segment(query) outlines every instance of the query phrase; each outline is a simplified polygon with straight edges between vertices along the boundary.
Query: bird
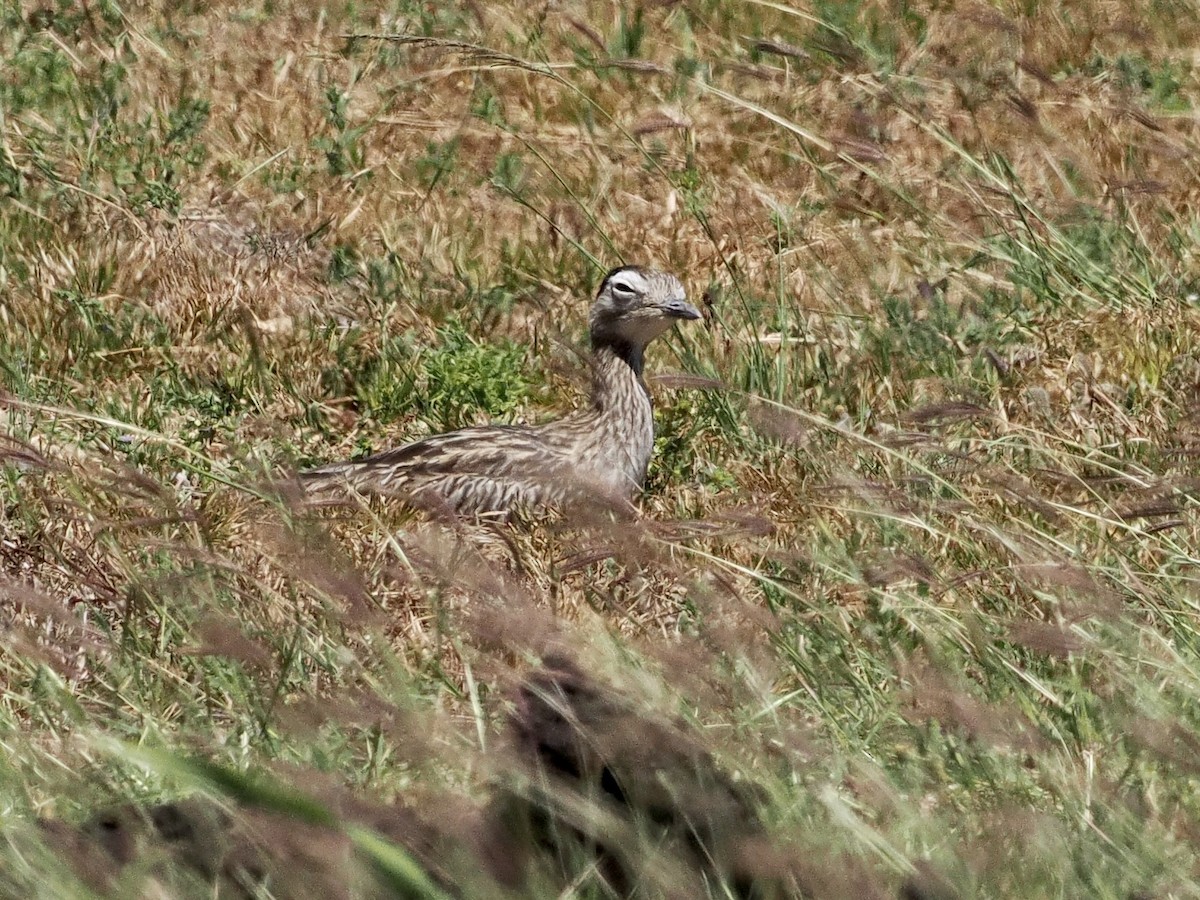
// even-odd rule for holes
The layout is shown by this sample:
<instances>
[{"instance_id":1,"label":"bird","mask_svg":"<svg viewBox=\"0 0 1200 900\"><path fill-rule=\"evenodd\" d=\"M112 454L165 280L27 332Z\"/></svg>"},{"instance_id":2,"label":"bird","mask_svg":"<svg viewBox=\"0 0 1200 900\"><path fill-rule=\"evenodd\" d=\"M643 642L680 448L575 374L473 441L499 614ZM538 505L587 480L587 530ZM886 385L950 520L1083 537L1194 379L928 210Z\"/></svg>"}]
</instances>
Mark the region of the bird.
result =
<instances>
[{"instance_id":1,"label":"bird","mask_svg":"<svg viewBox=\"0 0 1200 900\"><path fill-rule=\"evenodd\" d=\"M338 489L403 497L412 506L469 517L510 519L514 512L565 508L574 504L632 512L634 499L644 484L654 440L653 404L643 377L645 347L680 321L702 319L702 313L687 300L685 287L677 276L652 268L630 265L613 268L603 277L589 312L591 387L589 404L567 416L541 425L481 425L439 434L358 460L340 462L301 472L299 478L307 493Z\"/></svg>"}]
</instances>

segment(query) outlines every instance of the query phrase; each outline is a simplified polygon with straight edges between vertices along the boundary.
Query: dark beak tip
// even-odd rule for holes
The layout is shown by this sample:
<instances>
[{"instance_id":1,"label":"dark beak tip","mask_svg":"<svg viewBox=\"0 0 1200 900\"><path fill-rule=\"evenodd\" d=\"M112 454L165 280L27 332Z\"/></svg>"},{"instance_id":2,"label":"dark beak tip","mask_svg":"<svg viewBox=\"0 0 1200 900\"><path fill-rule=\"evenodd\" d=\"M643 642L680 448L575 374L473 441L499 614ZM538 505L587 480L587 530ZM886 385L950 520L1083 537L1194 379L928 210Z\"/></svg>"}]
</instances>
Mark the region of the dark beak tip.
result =
<instances>
[{"instance_id":1,"label":"dark beak tip","mask_svg":"<svg viewBox=\"0 0 1200 900\"><path fill-rule=\"evenodd\" d=\"M685 301L672 301L666 307L666 312L670 317L686 320L697 320L702 318L702 314L696 307Z\"/></svg>"}]
</instances>

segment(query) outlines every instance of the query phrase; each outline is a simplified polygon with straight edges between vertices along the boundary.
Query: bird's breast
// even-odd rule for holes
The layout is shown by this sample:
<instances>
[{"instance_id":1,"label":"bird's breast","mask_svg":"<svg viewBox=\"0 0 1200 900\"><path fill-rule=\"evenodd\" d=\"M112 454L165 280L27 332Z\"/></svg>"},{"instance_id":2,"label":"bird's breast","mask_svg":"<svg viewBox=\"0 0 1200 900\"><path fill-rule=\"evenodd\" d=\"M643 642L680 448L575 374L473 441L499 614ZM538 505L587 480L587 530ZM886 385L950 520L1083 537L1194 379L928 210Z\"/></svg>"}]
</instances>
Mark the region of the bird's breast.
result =
<instances>
[{"instance_id":1,"label":"bird's breast","mask_svg":"<svg viewBox=\"0 0 1200 900\"><path fill-rule=\"evenodd\" d=\"M612 398L596 421L590 438L588 452L581 452L579 456L588 458L587 463L595 478L621 494L632 495L642 487L653 448L654 438L653 410L649 398L640 384L635 383Z\"/></svg>"}]
</instances>

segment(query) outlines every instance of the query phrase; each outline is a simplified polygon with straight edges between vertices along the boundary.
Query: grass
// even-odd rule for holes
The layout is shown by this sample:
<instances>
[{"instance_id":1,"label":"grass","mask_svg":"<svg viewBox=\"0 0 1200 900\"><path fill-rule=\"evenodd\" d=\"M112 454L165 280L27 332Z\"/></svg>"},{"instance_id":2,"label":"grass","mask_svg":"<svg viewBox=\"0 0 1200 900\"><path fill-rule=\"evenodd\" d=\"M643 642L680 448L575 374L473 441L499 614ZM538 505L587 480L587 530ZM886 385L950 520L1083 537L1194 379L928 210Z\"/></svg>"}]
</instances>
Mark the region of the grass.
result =
<instances>
[{"instance_id":1,"label":"grass","mask_svg":"<svg viewBox=\"0 0 1200 900\"><path fill-rule=\"evenodd\" d=\"M254 823L286 868L321 871L350 896L499 896L479 872L475 818L503 790L532 792L513 746L519 684L562 649L651 723L668 723L757 793L766 843L754 857L817 896L934 896L933 880L963 897L1200 896L1198 745L1197 311L1196 23L1181 4L977 4L704 2L608 6L386 3L315 8L288 0L238 9L0 2L0 447L0 516L4 637L0 658L0 884L17 896L131 895L155 878L169 895L211 894L211 884L147 860L83 882L39 818L88 829L97 810L201 796ZM660 436L638 526L619 533L533 524L481 548L388 503L312 512L273 495L270 482L293 470L479 420L542 421L579 403L587 298L606 267L640 261L678 272L708 317L651 349ZM584 845L532 872L513 895L607 897L622 890ZM645 873L663 862L651 822L622 844L618 824L551 789L573 829ZM385 813L438 825L443 854L376 822ZM253 890L289 897L319 888L278 874ZM339 877L347 853L375 875ZM710 878L697 892L720 898L733 888ZM672 895L666 874L643 893Z\"/></svg>"}]
</instances>

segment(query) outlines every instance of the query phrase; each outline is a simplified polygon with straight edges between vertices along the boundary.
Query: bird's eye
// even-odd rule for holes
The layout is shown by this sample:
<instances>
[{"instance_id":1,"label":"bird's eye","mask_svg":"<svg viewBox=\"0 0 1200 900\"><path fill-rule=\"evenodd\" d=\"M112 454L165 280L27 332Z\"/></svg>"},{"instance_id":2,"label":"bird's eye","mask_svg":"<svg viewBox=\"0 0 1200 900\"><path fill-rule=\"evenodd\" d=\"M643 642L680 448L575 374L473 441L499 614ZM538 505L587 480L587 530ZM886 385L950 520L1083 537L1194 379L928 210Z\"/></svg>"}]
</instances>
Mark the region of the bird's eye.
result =
<instances>
[{"instance_id":1,"label":"bird's eye","mask_svg":"<svg viewBox=\"0 0 1200 900\"><path fill-rule=\"evenodd\" d=\"M629 285L619 281L614 281L611 285L612 294L615 299L621 302L628 302L637 298L638 292L634 288Z\"/></svg>"}]
</instances>

